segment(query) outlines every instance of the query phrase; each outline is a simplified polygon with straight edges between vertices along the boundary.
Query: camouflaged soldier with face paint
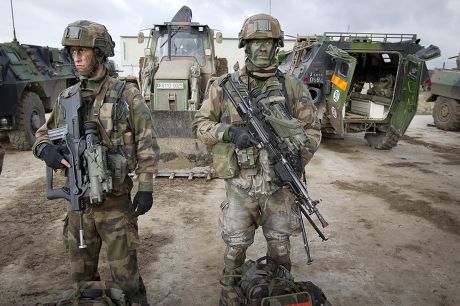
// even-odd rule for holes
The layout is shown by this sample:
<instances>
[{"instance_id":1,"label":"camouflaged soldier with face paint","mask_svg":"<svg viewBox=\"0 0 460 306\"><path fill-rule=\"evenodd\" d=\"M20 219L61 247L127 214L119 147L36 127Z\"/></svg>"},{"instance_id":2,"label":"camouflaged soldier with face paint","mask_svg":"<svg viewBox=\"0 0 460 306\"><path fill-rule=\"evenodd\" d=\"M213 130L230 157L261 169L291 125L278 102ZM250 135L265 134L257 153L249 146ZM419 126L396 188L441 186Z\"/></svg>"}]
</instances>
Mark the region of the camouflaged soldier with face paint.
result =
<instances>
[{"instance_id":1,"label":"camouflaged soldier with face paint","mask_svg":"<svg viewBox=\"0 0 460 306\"><path fill-rule=\"evenodd\" d=\"M83 226L87 248L78 248L79 215L69 207L64 227L65 244L70 256L72 280L77 284L83 281L100 281L98 270L99 253L103 242L105 244L113 282L121 288L134 304L147 305L147 299L144 285L138 267L136 251L139 245L137 217L147 212L152 207L153 175L159 155L159 150L153 135L151 114L138 90L131 84L127 84L108 75L106 64L107 58L114 55L114 43L104 25L84 20L69 24L64 31L62 43L72 58L74 66L80 76L80 82L61 93L48 120L36 133L37 140L33 148L35 156L45 161L48 166L54 169L64 169L70 165L62 156L62 147L49 140L48 130L64 125L64 116L60 103L70 95L80 92L83 100L83 122L90 120L98 123L99 136L103 145L108 147L108 164L112 175L113 191L107 194L103 204L93 205L88 203L83 218ZM127 174L134 170L138 178L138 191L131 202L132 179Z\"/></svg>"},{"instance_id":2,"label":"camouflaged soldier with face paint","mask_svg":"<svg viewBox=\"0 0 460 306\"><path fill-rule=\"evenodd\" d=\"M275 178L266 151L255 146L245 124L241 119L228 97L224 96L218 80L213 83L205 100L195 119L193 127L199 139L207 145L214 145L222 143L234 143L238 164L238 174L226 179L226 191L227 199L221 206L220 226L222 237L227 246L224 254L225 276L238 273L237 268L244 263L246 250L253 242L256 227L261 226L267 242L267 254L289 270L291 266L290 255L290 235L300 227L293 197L288 189L276 186L274 182ZM290 113L301 122L310 140L311 146L302 148L299 157L307 163L316 150L321 140L320 126L317 119L316 110L307 88L297 80L277 70L276 57L278 49L284 45L282 32L278 20L267 14L258 14L247 18L239 35L239 48L245 48L245 66L238 72L231 74L232 79L242 82L249 92L251 87L258 86L272 100L283 104ZM225 277L224 282L232 284L233 278Z\"/></svg>"}]
</instances>

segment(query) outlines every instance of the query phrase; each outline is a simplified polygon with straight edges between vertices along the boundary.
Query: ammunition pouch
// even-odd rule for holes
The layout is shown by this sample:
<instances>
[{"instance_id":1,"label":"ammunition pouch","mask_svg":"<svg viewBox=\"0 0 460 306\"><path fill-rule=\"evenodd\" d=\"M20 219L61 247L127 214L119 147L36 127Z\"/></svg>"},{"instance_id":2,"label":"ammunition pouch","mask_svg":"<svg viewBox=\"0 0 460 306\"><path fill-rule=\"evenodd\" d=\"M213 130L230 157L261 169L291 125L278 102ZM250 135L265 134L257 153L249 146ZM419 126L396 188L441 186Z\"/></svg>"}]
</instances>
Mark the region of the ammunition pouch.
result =
<instances>
[{"instance_id":1,"label":"ammunition pouch","mask_svg":"<svg viewBox=\"0 0 460 306\"><path fill-rule=\"evenodd\" d=\"M236 154L239 167L243 169L247 169L256 167L256 163L259 155L258 150L253 146L251 146L251 147L243 149L236 149L235 152Z\"/></svg>"},{"instance_id":2,"label":"ammunition pouch","mask_svg":"<svg viewBox=\"0 0 460 306\"><path fill-rule=\"evenodd\" d=\"M224 179L232 178L238 175L239 171L238 162L235 151L235 145L232 143L225 143L221 142L214 145L212 149L213 164L213 168L215 169L217 177Z\"/></svg>"},{"instance_id":3,"label":"ammunition pouch","mask_svg":"<svg viewBox=\"0 0 460 306\"><path fill-rule=\"evenodd\" d=\"M120 154L116 153L108 153L108 164L112 174L113 192L116 195L122 194L128 191L122 188L127 177L128 173L128 161L125 157Z\"/></svg>"}]
</instances>

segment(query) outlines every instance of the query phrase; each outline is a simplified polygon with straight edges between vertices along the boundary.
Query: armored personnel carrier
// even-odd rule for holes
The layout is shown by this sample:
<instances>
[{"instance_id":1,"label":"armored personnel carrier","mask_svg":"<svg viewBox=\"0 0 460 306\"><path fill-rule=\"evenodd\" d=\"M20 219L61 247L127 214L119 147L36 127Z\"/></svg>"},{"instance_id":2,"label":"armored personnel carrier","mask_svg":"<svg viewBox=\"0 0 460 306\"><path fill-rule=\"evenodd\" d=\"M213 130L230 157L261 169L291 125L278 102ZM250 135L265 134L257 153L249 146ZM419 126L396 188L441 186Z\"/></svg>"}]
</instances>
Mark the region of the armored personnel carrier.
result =
<instances>
[{"instance_id":1,"label":"armored personnel carrier","mask_svg":"<svg viewBox=\"0 0 460 306\"><path fill-rule=\"evenodd\" d=\"M210 171L200 168L209 164L209 155L205 146L196 139L192 132L191 125L196 112L200 107L208 86L220 75L228 72L227 62L226 58L217 58L215 54L214 39L219 43L223 40L220 32L216 33L207 25L192 22L192 10L184 5L169 22L154 25L149 31L147 46L145 50L145 57L141 59L140 85L142 93L152 112L154 128L161 150L159 176L208 176ZM142 31L138 36L139 43L143 43L145 38Z\"/></svg>"},{"instance_id":2,"label":"armored personnel carrier","mask_svg":"<svg viewBox=\"0 0 460 306\"><path fill-rule=\"evenodd\" d=\"M368 144L377 149L392 149L405 132L416 112L420 84L428 76L425 61L440 56L439 48L432 46L425 48L419 44L420 39L414 34L345 33L337 32L327 32L322 36L298 37L295 47L286 56L279 67L281 71L294 75L308 86L318 110L321 121L323 136L328 137L341 138L345 133L356 132L364 132Z\"/></svg>"},{"instance_id":3,"label":"armored personnel carrier","mask_svg":"<svg viewBox=\"0 0 460 306\"><path fill-rule=\"evenodd\" d=\"M430 102L434 102L433 115L434 122L437 128L444 130L460 130L460 54L457 56L450 57L450 59L456 58L456 68L452 69L435 69L431 76L431 94L426 101Z\"/></svg>"},{"instance_id":4,"label":"armored personnel carrier","mask_svg":"<svg viewBox=\"0 0 460 306\"><path fill-rule=\"evenodd\" d=\"M77 80L72 68L69 57L64 51L54 48L23 44L14 39L11 43L0 43L0 132L7 133L11 144L16 150L30 150L35 140L35 132L45 121L45 112L51 110L57 97L62 90L71 85L75 84Z\"/></svg>"}]
</instances>

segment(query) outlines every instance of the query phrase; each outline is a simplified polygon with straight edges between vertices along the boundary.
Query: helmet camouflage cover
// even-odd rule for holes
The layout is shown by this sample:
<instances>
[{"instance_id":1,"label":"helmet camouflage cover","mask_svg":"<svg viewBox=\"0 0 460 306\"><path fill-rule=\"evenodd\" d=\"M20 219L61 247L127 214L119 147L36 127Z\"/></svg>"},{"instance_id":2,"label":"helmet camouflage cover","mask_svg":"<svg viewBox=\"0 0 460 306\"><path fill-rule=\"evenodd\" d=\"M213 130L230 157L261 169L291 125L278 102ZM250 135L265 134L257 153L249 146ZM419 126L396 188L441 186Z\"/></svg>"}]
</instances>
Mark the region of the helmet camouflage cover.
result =
<instances>
[{"instance_id":1,"label":"helmet camouflage cover","mask_svg":"<svg viewBox=\"0 0 460 306\"><path fill-rule=\"evenodd\" d=\"M99 48L105 57L109 57L114 56L114 48L115 44L112 39L105 26L98 23L86 20L79 20L68 25L64 32L62 40L62 45L66 47L80 47Z\"/></svg>"},{"instance_id":2,"label":"helmet camouflage cover","mask_svg":"<svg viewBox=\"0 0 460 306\"><path fill-rule=\"evenodd\" d=\"M271 38L277 40L278 46L283 48L284 44L284 34L282 30L278 20L270 15L264 14L256 14L246 19L239 34L239 43L238 47L241 48L245 46L247 40L258 39L264 39Z\"/></svg>"}]
</instances>

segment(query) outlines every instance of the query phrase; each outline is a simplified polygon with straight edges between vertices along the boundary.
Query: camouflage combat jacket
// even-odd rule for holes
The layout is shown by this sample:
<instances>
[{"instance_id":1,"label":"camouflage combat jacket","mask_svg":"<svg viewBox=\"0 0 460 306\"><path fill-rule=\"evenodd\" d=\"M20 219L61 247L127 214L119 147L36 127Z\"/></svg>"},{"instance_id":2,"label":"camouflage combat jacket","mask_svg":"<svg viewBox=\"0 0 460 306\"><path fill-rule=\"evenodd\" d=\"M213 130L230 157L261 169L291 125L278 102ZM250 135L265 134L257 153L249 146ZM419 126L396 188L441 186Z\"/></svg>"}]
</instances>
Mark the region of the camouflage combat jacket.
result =
<instances>
[{"instance_id":1,"label":"camouflage combat jacket","mask_svg":"<svg viewBox=\"0 0 460 306\"><path fill-rule=\"evenodd\" d=\"M284 81L285 89L282 88L282 83L276 75L262 81L249 77L244 66L239 75L240 81L247 85L249 80L259 87L263 93L270 92L269 97L283 97L279 103L284 103L289 109L290 113L302 123L307 134L315 145L312 154L317 148L321 140L321 128L316 113L316 108L313 103L308 89L294 77L286 75ZM228 142L228 128L232 125L245 125L231 102L224 94L219 85L219 79L211 85L208 93L200 109L197 113L193 125L193 129L199 139L206 145L214 145L220 142ZM240 168L239 175L231 180L231 183L251 193L270 193L277 189L272 183L275 175L269 164L268 155L265 150L259 150L254 147L241 150L235 150L238 157L238 164ZM241 163L242 160L253 160L253 163ZM288 94L285 100L284 93ZM290 103L284 102L286 100Z\"/></svg>"},{"instance_id":2,"label":"camouflage combat jacket","mask_svg":"<svg viewBox=\"0 0 460 306\"><path fill-rule=\"evenodd\" d=\"M36 135L37 139L33 147L33 153L37 157L37 146L43 143L50 143L47 130L62 126L64 119L60 104L60 100L79 90L82 94L83 102L83 122L96 119L105 131L108 137L104 138L105 135L99 135L103 144L109 148L109 169L111 160L124 160L122 169L110 169L113 176L124 177L119 184L114 184L114 194L128 193L132 188L132 180L127 174L135 170L138 177L139 191L153 191L153 177L159 157L159 149L153 134L152 117L149 109L139 92L133 84L126 84L123 88L124 82L111 77L105 71L102 77L96 80L88 79L86 86L81 82L64 90L60 95L47 122L37 130ZM117 97L117 88L121 93L121 98ZM124 175L119 175L120 170Z\"/></svg>"}]
</instances>

